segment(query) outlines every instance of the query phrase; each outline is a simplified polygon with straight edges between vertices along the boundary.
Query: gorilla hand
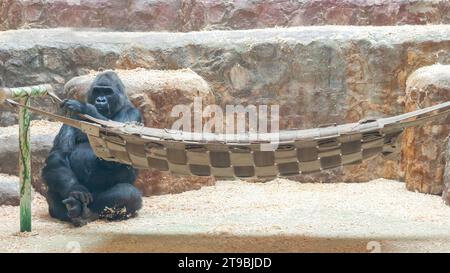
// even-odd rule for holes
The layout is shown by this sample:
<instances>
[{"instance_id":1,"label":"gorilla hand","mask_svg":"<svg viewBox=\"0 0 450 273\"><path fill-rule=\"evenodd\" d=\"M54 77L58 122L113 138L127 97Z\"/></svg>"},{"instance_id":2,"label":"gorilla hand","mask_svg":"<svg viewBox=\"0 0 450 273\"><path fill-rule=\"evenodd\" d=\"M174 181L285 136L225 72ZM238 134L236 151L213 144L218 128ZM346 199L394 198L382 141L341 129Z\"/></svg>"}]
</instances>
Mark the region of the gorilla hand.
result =
<instances>
[{"instance_id":1,"label":"gorilla hand","mask_svg":"<svg viewBox=\"0 0 450 273\"><path fill-rule=\"evenodd\" d=\"M87 205L93 202L93 197L89 190L84 186L78 183L74 183L69 189L67 192L66 199L68 199L72 198L77 201L83 204Z\"/></svg>"},{"instance_id":2,"label":"gorilla hand","mask_svg":"<svg viewBox=\"0 0 450 273\"><path fill-rule=\"evenodd\" d=\"M86 113L86 106L85 104L78 101L77 100L65 99L60 105L60 107L66 111L70 111L74 113L79 113L83 114Z\"/></svg>"},{"instance_id":3,"label":"gorilla hand","mask_svg":"<svg viewBox=\"0 0 450 273\"><path fill-rule=\"evenodd\" d=\"M88 203L93 201L92 195L87 192L83 192L78 191L74 192L71 192L68 198L64 199L62 202L66 207L67 211L67 215L71 220L74 225L78 227L86 225L90 221L92 221L98 218L98 215L92 213L88 207L87 208Z\"/></svg>"},{"instance_id":4,"label":"gorilla hand","mask_svg":"<svg viewBox=\"0 0 450 273\"><path fill-rule=\"evenodd\" d=\"M69 198L71 197L78 201L82 204L88 205L89 203L93 202L93 199L92 194L86 191L73 191L69 193Z\"/></svg>"}]
</instances>

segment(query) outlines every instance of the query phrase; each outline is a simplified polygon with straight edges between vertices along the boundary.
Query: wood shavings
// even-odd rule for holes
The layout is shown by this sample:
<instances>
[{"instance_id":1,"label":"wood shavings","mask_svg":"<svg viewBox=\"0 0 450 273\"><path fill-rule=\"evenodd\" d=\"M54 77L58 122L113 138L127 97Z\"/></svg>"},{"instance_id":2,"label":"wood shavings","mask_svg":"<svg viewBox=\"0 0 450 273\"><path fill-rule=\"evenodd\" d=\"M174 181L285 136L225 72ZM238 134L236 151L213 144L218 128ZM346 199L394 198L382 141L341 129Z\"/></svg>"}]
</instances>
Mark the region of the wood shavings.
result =
<instances>
[{"instance_id":1,"label":"wood shavings","mask_svg":"<svg viewBox=\"0 0 450 273\"><path fill-rule=\"evenodd\" d=\"M41 195L35 193L32 205L34 235L16 235L19 228L19 207L0 207L0 252L68 252L74 243L79 244L81 252L299 252L368 252L368 242L379 242L382 251L421 252L448 251L450 247L450 208L443 203L440 196L428 195L406 191L404 184L396 181L380 179L365 183L345 183L321 184L301 183L284 179L279 179L266 183L248 183L241 181L218 181L216 185L178 194L143 197L143 206L138 216L125 221L96 221L76 229L69 224L50 218L45 200Z\"/></svg>"}]
</instances>

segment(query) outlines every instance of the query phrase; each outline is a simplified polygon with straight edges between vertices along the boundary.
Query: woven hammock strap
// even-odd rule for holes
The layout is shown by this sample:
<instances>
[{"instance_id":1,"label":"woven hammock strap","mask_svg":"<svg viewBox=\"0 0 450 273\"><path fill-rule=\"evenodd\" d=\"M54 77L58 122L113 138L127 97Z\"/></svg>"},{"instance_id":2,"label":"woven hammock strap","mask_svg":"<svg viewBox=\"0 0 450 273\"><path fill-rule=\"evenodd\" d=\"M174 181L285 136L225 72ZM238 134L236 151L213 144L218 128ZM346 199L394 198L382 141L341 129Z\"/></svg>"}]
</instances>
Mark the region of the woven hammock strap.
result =
<instances>
[{"instance_id":1,"label":"woven hammock strap","mask_svg":"<svg viewBox=\"0 0 450 273\"><path fill-rule=\"evenodd\" d=\"M128 164L141 169L155 169L181 175L214 176L218 178L253 177L271 178L278 176L285 176L316 172L345 165L361 163L365 159L380 154L390 154L398 150L397 139L404 129L413 126L417 126L449 114L450 110L450 101L401 115L373 120L364 120L360 122L301 130L289 130L276 133L254 134L229 134L195 133L144 127L133 124L125 124L117 122L99 120L83 115L89 122L72 119L15 103L17 105L80 129L87 134L91 145L97 156L106 160Z\"/></svg>"},{"instance_id":2,"label":"woven hammock strap","mask_svg":"<svg viewBox=\"0 0 450 273\"><path fill-rule=\"evenodd\" d=\"M80 129L88 135L98 131L98 129L101 125L96 122L100 120L94 118L87 115L80 115L84 118L92 122L83 121L59 115L46 111L40 109L32 106L27 106L10 99L5 100L13 107L19 107L26 108L34 113L42 115L63 123L72 127Z\"/></svg>"}]
</instances>

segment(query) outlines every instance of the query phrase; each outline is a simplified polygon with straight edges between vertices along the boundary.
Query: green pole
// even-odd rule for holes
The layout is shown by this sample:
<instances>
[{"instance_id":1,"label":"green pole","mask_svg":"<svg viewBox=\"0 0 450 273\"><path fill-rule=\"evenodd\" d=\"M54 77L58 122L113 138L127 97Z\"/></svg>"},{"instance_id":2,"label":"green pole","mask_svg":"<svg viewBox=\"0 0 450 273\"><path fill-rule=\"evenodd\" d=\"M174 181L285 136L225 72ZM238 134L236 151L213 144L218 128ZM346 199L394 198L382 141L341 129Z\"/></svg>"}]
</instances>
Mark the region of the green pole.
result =
<instances>
[{"instance_id":1,"label":"green pole","mask_svg":"<svg viewBox=\"0 0 450 273\"><path fill-rule=\"evenodd\" d=\"M31 166L30 141L30 112L25 108L21 107L19 111L19 161L20 191L20 232L31 232ZM46 95L53 90L51 86L47 84L45 85L41 85L25 87L11 88L0 88L0 102L4 101L6 98L19 99L22 105L30 106L30 97Z\"/></svg>"},{"instance_id":2,"label":"green pole","mask_svg":"<svg viewBox=\"0 0 450 273\"><path fill-rule=\"evenodd\" d=\"M31 232L31 168L30 145L30 114L27 108L20 108L19 113L19 163L20 185L20 232ZM21 98L21 103L28 106L30 105L30 100L28 96L22 99Z\"/></svg>"}]
</instances>

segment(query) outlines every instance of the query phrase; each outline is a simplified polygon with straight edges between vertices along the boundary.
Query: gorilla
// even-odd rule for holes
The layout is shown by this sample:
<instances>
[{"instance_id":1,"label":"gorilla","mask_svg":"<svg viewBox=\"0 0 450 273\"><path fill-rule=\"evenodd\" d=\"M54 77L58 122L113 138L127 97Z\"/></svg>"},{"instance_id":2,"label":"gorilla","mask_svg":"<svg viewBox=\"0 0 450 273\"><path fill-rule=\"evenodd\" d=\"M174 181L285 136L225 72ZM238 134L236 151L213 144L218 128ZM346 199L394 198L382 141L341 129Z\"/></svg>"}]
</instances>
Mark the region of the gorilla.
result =
<instances>
[{"instance_id":1,"label":"gorilla","mask_svg":"<svg viewBox=\"0 0 450 273\"><path fill-rule=\"evenodd\" d=\"M64 124L55 139L53 145L42 172L42 176L48 187L47 200L49 207L49 213L52 217L69 222L78 227L99 218L114 220L126 219L136 215L142 204L141 192L133 185L137 176L137 171L130 166L114 162L109 162L97 157L94 153L85 134L80 130ZM84 103L74 100L64 100L61 104L62 109L71 113L73 118L80 119L77 113L86 114L101 120L112 120L122 122L141 122L141 114L130 102L125 92L125 86L114 71L99 73L89 88L86 97L88 102Z\"/></svg>"}]
</instances>

